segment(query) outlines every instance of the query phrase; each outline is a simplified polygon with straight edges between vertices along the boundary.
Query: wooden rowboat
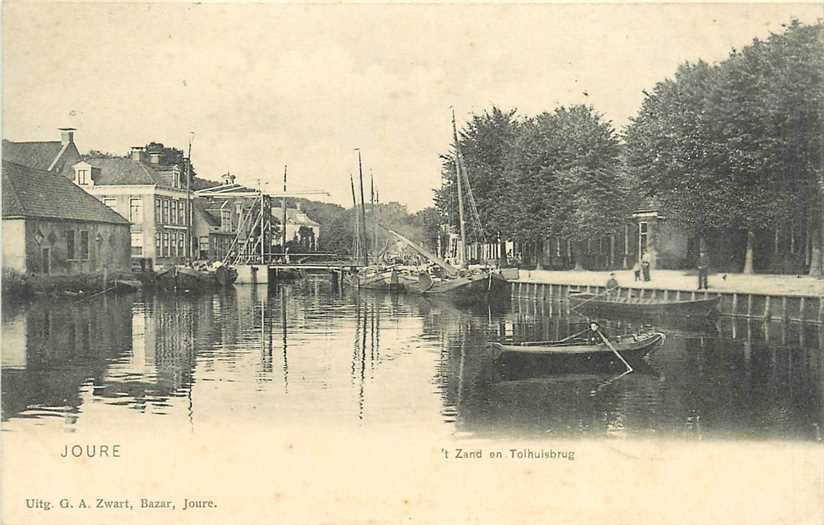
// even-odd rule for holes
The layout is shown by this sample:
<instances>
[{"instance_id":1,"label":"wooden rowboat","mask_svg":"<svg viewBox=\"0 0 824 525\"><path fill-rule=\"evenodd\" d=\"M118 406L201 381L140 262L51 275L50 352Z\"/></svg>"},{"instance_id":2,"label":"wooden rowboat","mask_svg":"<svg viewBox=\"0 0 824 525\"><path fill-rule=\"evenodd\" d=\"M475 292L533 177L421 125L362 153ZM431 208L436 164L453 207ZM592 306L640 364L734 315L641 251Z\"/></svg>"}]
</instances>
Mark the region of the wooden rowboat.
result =
<instances>
[{"instance_id":1,"label":"wooden rowboat","mask_svg":"<svg viewBox=\"0 0 824 525\"><path fill-rule=\"evenodd\" d=\"M707 317L718 314L718 306L720 302L720 296L691 300L673 300L643 299L636 297L620 297L620 295L610 295L576 292L571 292L569 296L571 308L585 314L596 315L638 316L645 317L667 316L682 317Z\"/></svg>"},{"instance_id":2,"label":"wooden rowboat","mask_svg":"<svg viewBox=\"0 0 824 525\"><path fill-rule=\"evenodd\" d=\"M590 343L574 340L568 341L510 344L504 344L489 341L488 346L492 359L497 362L516 363L528 367L550 364L555 368L564 368L572 365L595 366L616 364L622 366L621 362L606 343ZM611 340L612 346L628 361L641 359L665 340L665 334L658 332L617 337Z\"/></svg>"}]
</instances>

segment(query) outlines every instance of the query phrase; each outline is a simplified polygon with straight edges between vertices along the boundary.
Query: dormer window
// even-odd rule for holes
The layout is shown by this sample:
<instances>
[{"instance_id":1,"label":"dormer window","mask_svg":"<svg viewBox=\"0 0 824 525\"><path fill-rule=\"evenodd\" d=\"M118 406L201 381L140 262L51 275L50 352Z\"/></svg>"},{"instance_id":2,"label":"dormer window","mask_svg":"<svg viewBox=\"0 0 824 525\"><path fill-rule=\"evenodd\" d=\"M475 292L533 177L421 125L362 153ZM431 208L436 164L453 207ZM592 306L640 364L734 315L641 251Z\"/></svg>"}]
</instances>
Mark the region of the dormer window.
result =
<instances>
[{"instance_id":1,"label":"dormer window","mask_svg":"<svg viewBox=\"0 0 824 525\"><path fill-rule=\"evenodd\" d=\"M99 175L99 169L93 167L89 164L85 162L81 162L73 165L74 175L74 181L78 186L89 187L94 186L95 175L94 170L97 170Z\"/></svg>"}]
</instances>

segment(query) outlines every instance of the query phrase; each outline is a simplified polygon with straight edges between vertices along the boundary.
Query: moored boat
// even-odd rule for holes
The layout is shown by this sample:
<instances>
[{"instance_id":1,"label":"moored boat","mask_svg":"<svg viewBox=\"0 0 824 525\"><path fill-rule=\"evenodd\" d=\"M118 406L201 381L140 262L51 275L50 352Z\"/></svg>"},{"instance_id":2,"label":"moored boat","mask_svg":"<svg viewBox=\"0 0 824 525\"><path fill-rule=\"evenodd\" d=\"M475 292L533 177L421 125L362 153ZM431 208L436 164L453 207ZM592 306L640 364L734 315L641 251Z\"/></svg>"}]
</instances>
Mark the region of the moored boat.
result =
<instances>
[{"instance_id":1,"label":"moored boat","mask_svg":"<svg viewBox=\"0 0 824 525\"><path fill-rule=\"evenodd\" d=\"M400 279L399 273L396 268L379 265L377 266L371 266L361 269L357 274L352 274L351 279L352 285L364 289L391 291L395 291L402 290L404 287Z\"/></svg>"},{"instance_id":2,"label":"moored boat","mask_svg":"<svg viewBox=\"0 0 824 525\"><path fill-rule=\"evenodd\" d=\"M596 315L637 316L650 317L663 316L686 317L707 317L718 314L718 306L720 302L720 296L690 300L666 300L623 296L619 293L609 294L598 294L578 292L573 292L569 294L571 308L580 312Z\"/></svg>"},{"instance_id":3,"label":"moored boat","mask_svg":"<svg viewBox=\"0 0 824 525\"><path fill-rule=\"evenodd\" d=\"M478 269L461 272L454 276L434 274L426 271L421 271L417 277L407 274L403 279L405 289L411 293L427 296L443 296L457 302L472 302L495 298L502 299L508 297L508 284L499 273L489 269Z\"/></svg>"},{"instance_id":4,"label":"moored boat","mask_svg":"<svg viewBox=\"0 0 824 525\"><path fill-rule=\"evenodd\" d=\"M185 266L173 266L161 272L157 276L157 283L160 288L171 289L180 289L189 290L230 286L234 283L237 278L237 270L226 265L222 265L212 269L196 269Z\"/></svg>"},{"instance_id":5,"label":"moored boat","mask_svg":"<svg viewBox=\"0 0 824 525\"><path fill-rule=\"evenodd\" d=\"M520 365L529 368L544 366L561 369L574 365L592 367L609 366L614 365L623 366L615 351L628 361L638 360L644 357L665 339L665 334L658 332L619 336L610 341L612 348L604 342L596 343L578 340L535 342L526 342L518 344L503 344L496 342L488 342L488 348L493 361Z\"/></svg>"}]
</instances>

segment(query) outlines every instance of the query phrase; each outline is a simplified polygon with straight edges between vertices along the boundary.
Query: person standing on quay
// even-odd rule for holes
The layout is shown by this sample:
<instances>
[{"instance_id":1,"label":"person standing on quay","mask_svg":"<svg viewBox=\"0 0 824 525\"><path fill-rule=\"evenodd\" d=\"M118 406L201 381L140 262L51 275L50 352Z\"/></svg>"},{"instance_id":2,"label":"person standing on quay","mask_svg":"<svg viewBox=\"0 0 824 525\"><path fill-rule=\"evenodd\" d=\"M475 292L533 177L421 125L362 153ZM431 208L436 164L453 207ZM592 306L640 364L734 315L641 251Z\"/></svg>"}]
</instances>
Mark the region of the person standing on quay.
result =
<instances>
[{"instance_id":1,"label":"person standing on quay","mask_svg":"<svg viewBox=\"0 0 824 525\"><path fill-rule=\"evenodd\" d=\"M650 270L650 263L651 259L648 251L643 253L641 260L641 265L643 276L643 281L651 281Z\"/></svg>"},{"instance_id":2,"label":"person standing on quay","mask_svg":"<svg viewBox=\"0 0 824 525\"><path fill-rule=\"evenodd\" d=\"M698 289L708 289L708 281L709 259L705 251L701 249L697 264L698 268Z\"/></svg>"},{"instance_id":3,"label":"person standing on quay","mask_svg":"<svg viewBox=\"0 0 824 525\"><path fill-rule=\"evenodd\" d=\"M641 280L641 268L640 263L637 259L633 267L634 277L634 281L637 281L636 282Z\"/></svg>"}]
</instances>

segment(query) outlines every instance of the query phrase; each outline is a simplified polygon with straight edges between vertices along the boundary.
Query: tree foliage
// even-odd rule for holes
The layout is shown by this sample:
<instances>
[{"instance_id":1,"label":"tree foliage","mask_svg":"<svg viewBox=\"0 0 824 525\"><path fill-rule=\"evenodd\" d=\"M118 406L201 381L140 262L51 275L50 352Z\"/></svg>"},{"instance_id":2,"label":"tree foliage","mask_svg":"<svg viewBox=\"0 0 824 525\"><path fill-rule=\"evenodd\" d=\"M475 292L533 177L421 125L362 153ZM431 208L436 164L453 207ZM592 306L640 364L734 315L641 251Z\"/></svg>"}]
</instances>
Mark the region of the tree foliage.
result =
<instances>
[{"instance_id":1,"label":"tree foliage","mask_svg":"<svg viewBox=\"0 0 824 525\"><path fill-rule=\"evenodd\" d=\"M733 50L728 58L716 65L701 62L681 64L673 78L659 82L651 93L646 93L641 108L625 131L628 165L637 175L648 195L657 197L670 210L695 227L699 234L706 228L737 228L751 233L791 221L796 223L811 214L818 219L824 185L820 185L824 142L824 44L821 23L807 27L794 20L782 34L773 34L766 40L755 40L741 51ZM751 270L752 246L749 242L746 259ZM820 232L813 236L813 242L820 242Z\"/></svg>"}]
</instances>

